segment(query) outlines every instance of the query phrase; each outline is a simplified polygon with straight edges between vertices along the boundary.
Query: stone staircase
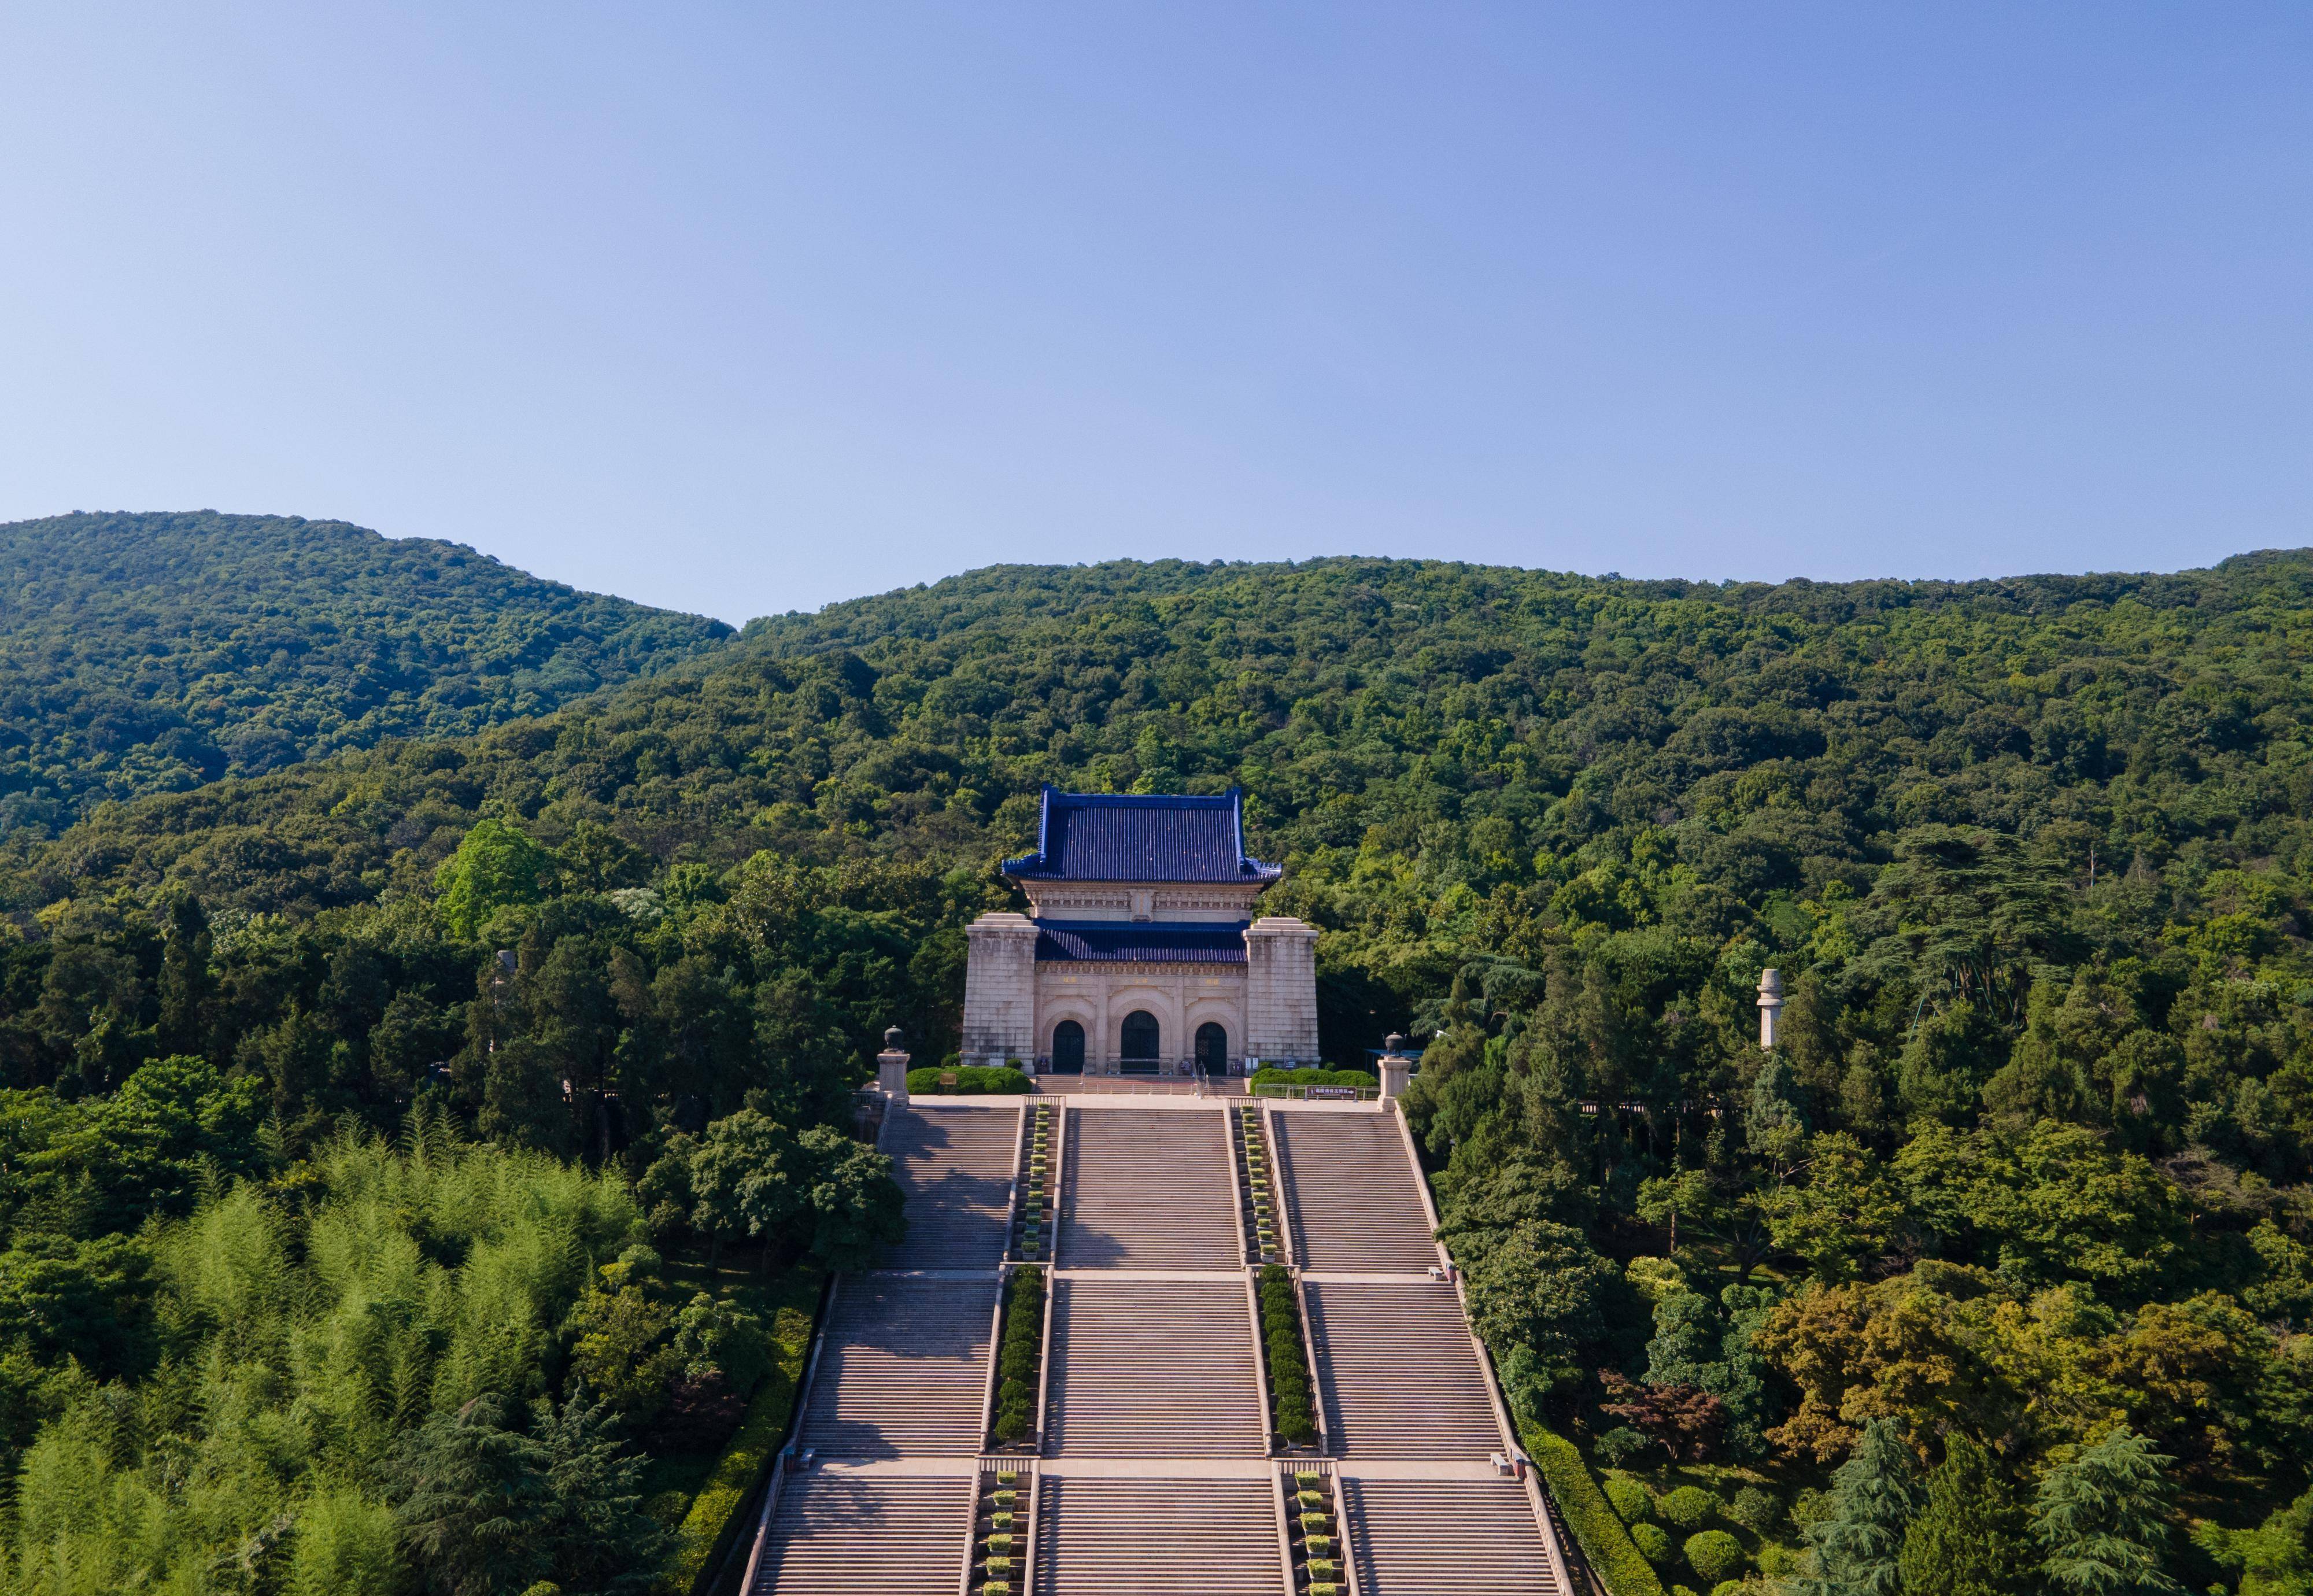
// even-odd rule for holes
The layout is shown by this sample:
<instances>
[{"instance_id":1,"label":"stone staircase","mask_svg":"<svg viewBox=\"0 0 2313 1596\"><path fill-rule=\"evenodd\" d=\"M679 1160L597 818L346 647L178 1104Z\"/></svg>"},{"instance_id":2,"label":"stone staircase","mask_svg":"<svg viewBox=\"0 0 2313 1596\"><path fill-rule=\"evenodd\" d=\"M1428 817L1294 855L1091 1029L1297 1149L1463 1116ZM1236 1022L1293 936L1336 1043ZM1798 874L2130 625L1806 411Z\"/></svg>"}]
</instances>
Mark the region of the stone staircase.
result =
<instances>
[{"instance_id":1,"label":"stone staircase","mask_svg":"<svg viewBox=\"0 0 2313 1596\"><path fill-rule=\"evenodd\" d=\"M886 1250L879 1266L892 1270L994 1268L1004 1256L1021 1111L1016 1101L995 1105L914 1105L893 1110L887 1118L877 1146L894 1159L896 1177L905 1195L908 1230L904 1239Z\"/></svg>"},{"instance_id":2,"label":"stone staircase","mask_svg":"<svg viewBox=\"0 0 2313 1596\"><path fill-rule=\"evenodd\" d=\"M1286 1589L1272 1480L1055 1477L1049 1473L1042 1479L1033 1596L1278 1596Z\"/></svg>"},{"instance_id":3,"label":"stone staircase","mask_svg":"<svg viewBox=\"0 0 2313 1596\"><path fill-rule=\"evenodd\" d=\"M975 1481L966 1476L923 1477L853 1474L816 1468L784 1479L749 1596L956 1596L972 1519Z\"/></svg>"},{"instance_id":4,"label":"stone staircase","mask_svg":"<svg viewBox=\"0 0 2313 1596\"><path fill-rule=\"evenodd\" d=\"M1069 1114L1057 1265L1063 1269L1123 1267L1144 1269L1235 1269L1242 1266L1234 1158L1218 1109L1165 1110L1072 1107Z\"/></svg>"},{"instance_id":5,"label":"stone staircase","mask_svg":"<svg viewBox=\"0 0 2313 1596\"><path fill-rule=\"evenodd\" d=\"M1052 1311L1047 1453L1060 1457L1264 1457L1268 1451L1263 1398L1243 1282L1113 1280L1064 1274L1056 1281Z\"/></svg>"},{"instance_id":6,"label":"stone staircase","mask_svg":"<svg viewBox=\"0 0 2313 1596\"><path fill-rule=\"evenodd\" d=\"M1525 1485L1513 1481L1377 1480L1347 1477L1341 1481L1350 1524L1350 1545L1360 1596L1568 1596L1554 1576Z\"/></svg>"},{"instance_id":7,"label":"stone staircase","mask_svg":"<svg viewBox=\"0 0 2313 1596\"><path fill-rule=\"evenodd\" d=\"M981 1279L853 1274L838 1281L812 1383L799 1442L827 1458L869 1459L932 1456L971 1457L981 1449L991 1330L998 1287L994 1272Z\"/></svg>"},{"instance_id":8,"label":"stone staircase","mask_svg":"<svg viewBox=\"0 0 2313 1596\"><path fill-rule=\"evenodd\" d=\"M1296 1259L1304 1268L1320 1271L1424 1271L1439 1262L1423 1202L1394 1113L1282 1111L1270 1116L1272 1138L1288 1196Z\"/></svg>"},{"instance_id":9,"label":"stone staircase","mask_svg":"<svg viewBox=\"0 0 2313 1596\"><path fill-rule=\"evenodd\" d=\"M1453 1459L1479 1462L1507 1446L1458 1298L1450 1283L1392 1280L1349 1281L1304 1279L1311 1336L1319 1364L1319 1386L1332 1454L1340 1458Z\"/></svg>"}]
</instances>

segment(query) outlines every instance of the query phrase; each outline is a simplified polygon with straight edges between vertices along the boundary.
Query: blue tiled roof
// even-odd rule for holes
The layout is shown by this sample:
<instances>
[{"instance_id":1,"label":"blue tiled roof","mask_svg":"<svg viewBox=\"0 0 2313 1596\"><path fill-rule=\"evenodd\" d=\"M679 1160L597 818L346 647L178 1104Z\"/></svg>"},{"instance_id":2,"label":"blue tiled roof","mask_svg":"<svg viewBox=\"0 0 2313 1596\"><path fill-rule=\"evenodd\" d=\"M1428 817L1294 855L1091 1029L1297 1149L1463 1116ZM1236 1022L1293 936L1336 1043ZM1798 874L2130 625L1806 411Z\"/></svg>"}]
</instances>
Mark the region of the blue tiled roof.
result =
<instances>
[{"instance_id":1,"label":"blue tiled roof","mask_svg":"<svg viewBox=\"0 0 2313 1596\"><path fill-rule=\"evenodd\" d=\"M1244 922L1192 924L1174 922L1075 922L1039 921L1035 958L1041 962L1111 962L1122 961L1211 964L1245 964Z\"/></svg>"},{"instance_id":2,"label":"blue tiled roof","mask_svg":"<svg viewBox=\"0 0 2313 1596\"><path fill-rule=\"evenodd\" d=\"M1241 789L1219 796L1066 794L1048 785L1043 789L1038 851L1004 862L1004 873L1021 879L1144 882L1263 883L1278 879L1281 868L1245 857Z\"/></svg>"}]
</instances>

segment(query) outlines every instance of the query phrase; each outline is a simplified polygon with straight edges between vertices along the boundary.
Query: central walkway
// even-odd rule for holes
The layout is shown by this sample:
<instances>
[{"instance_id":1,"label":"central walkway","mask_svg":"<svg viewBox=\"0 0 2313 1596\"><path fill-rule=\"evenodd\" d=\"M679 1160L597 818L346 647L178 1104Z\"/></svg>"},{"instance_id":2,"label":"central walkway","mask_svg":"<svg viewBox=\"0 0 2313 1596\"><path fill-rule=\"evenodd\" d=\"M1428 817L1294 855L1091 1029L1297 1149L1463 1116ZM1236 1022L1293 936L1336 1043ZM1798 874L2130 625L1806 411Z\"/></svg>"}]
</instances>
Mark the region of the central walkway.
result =
<instances>
[{"instance_id":1,"label":"central walkway","mask_svg":"<svg viewBox=\"0 0 2313 1596\"><path fill-rule=\"evenodd\" d=\"M1394 1104L1262 1104L1243 1123L1244 1168L1231 1131L1246 1100L1114 1092L1060 1098L922 1099L888 1113L878 1145L895 1158L910 1230L875 1270L836 1281L805 1385L801 1419L756 1533L748 1596L1305 1596L1312 1578L1335 1581L1348 1596L1571 1596L1535 1483L1500 1472L1517 1448L1433 1230L1427 1193ZM1267 1239L1272 1214L1306 1314L1321 1443L1288 1457L1271 1433L1256 1280L1244 1251L1255 1220ZM998 1315L1007 1275L1048 1291L1032 1434L991 1451ZM1312 1503L1338 1503L1344 1571L1320 1576L1296 1565ZM1055 1219L1049 1270L1006 1257L1016 1209L1029 1248L1041 1213ZM1277 1203L1271 1204L1262 1159L1273 1160Z\"/></svg>"}]
</instances>

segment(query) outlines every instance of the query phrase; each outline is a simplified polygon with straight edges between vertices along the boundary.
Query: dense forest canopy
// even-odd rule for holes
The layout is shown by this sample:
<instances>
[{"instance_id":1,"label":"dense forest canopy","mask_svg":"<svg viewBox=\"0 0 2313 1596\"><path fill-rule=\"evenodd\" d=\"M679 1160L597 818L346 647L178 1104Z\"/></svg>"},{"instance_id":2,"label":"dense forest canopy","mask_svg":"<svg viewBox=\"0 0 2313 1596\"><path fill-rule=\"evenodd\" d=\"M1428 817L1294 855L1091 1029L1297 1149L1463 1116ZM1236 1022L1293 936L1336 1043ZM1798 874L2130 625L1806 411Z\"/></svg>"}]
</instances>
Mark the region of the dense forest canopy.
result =
<instances>
[{"instance_id":1,"label":"dense forest canopy","mask_svg":"<svg viewBox=\"0 0 2313 1596\"><path fill-rule=\"evenodd\" d=\"M395 736L464 735L515 717L534 715L714 647L730 630L710 620L664 612L534 578L461 545L427 539L391 540L339 522L200 514L76 514L0 525L0 833L60 830L94 801L184 789L223 776L259 774L294 762Z\"/></svg>"},{"instance_id":2,"label":"dense forest canopy","mask_svg":"<svg viewBox=\"0 0 2313 1596\"><path fill-rule=\"evenodd\" d=\"M1033 829L1035 787L1247 792L1254 852L1289 866L1262 906L1318 924L1324 1047L1345 1064L1401 1027L1427 1043L1410 1114L1436 1169L1447 1231L1517 1406L1631 1477L1737 1469L1787 1530L1631 1534L1669 1584L1805 1574L1788 1522L1807 1503L1816 1590L1936 1591L2075 1588L2062 1525L2094 1522L2195 1589L2285 1592L2313 1430L2313 553L2291 551L2177 575L1717 586L1375 560L1005 569L753 625L720 652L581 703L458 738L411 738L98 810L52 840L18 833L0 856L0 1068L9 1089L0 1267L88 1309L9 1320L1 1416L24 1477L102 1389L144 1393L200 1349L171 1264L238 1189L309 1213L418 1114L500 1155L576 1162L632 1195L602 1255L759 1241L783 1257L853 1257L890 1223L888 1182L840 1145L847 1093L893 1020L928 1060L954 1046L966 921L1014 900L994 869ZM553 1298L513 1429L551 1449L584 1326L614 1316L625 1275ZM216 1442L214 1417L151 1406L118 1467ZM403 1464L351 1459L339 1472L375 1529L411 1501ZM1934 1583L1973 1523L2023 1548L1973 1585ZM1756 1048L1755 987L1768 965L1788 983L1782 1047ZM655 1318L629 1362L673 1357L677 1291L634 1301ZM646 1449L663 1421L611 1358L593 1367L632 1403L623 1433ZM402 1411L416 1434L464 1389L438 1377Z\"/></svg>"}]
</instances>

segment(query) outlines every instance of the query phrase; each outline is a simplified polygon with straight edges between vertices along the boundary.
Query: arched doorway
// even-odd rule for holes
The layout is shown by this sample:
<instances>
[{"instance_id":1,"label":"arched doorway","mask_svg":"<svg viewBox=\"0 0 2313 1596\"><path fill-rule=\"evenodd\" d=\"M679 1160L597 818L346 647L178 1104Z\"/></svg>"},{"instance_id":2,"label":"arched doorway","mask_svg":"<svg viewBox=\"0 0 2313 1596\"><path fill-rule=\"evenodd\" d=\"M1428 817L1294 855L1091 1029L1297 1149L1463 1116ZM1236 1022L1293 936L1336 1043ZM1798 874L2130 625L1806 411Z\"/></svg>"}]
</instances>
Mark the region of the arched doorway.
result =
<instances>
[{"instance_id":1,"label":"arched doorway","mask_svg":"<svg viewBox=\"0 0 2313 1596\"><path fill-rule=\"evenodd\" d=\"M1056 1026L1051 1039L1051 1068L1055 1073L1081 1075L1084 1071L1086 1035L1081 1024L1072 1019L1064 1019Z\"/></svg>"},{"instance_id":2,"label":"arched doorway","mask_svg":"<svg viewBox=\"0 0 2313 1596\"><path fill-rule=\"evenodd\" d=\"M1195 1033L1194 1050L1197 1065L1200 1072L1209 1076L1225 1076L1228 1071L1227 1037L1225 1028L1218 1023L1208 1022L1199 1026Z\"/></svg>"},{"instance_id":3,"label":"arched doorway","mask_svg":"<svg viewBox=\"0 0 2313 1596\"><path fill-rule=\"evenodd\" d=\"M1121 1072L1128 1074L1154 1074L1158 1072L1160 1034L1158 1021L1146 1010L1135 1010L1123 1018L1121 1035Z\"/></svg>"}]
</instances>

